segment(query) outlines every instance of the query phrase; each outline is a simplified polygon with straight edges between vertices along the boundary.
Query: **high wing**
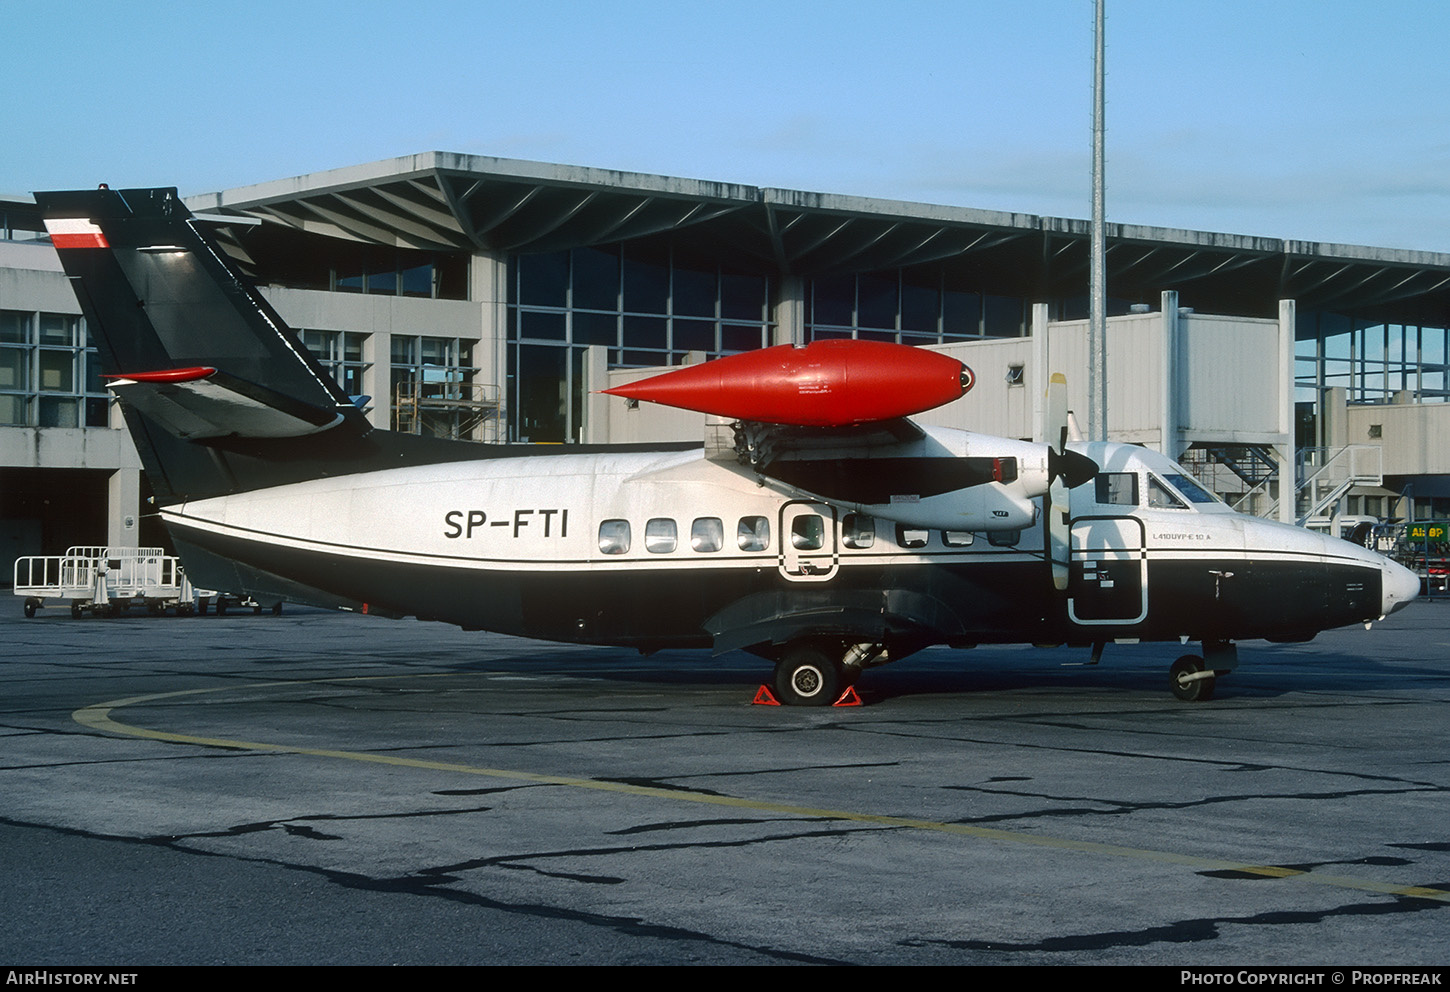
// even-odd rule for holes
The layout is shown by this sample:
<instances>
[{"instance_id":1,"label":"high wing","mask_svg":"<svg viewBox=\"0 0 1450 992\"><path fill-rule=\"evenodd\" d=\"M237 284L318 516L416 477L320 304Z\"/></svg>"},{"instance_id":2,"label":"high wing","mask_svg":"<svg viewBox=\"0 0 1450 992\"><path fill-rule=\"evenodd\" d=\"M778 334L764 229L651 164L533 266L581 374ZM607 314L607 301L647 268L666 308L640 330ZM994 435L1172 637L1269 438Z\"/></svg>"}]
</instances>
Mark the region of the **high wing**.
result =
<instances>
[{"instance_id":1,"label":"high wing","mask_svg":"<svg viewBox=\"0 0 1450 992\"><path fill-rule=\"evenodd\" d=\"M970 368L942 353L883 342L828 340L801 347L779 346L678 369L607 391L611 394L734 418L734 457L767 484L788 495L809 498L904 525L950 531L1000 532L1021 530L1037 520L1035 500L1048 494L1054 480L1071 488L1091 478L1098 466L1083 455L1045 445L945 428L923 428L907 417L961 397L975 381Z\"/></svg>"}]
</instances>

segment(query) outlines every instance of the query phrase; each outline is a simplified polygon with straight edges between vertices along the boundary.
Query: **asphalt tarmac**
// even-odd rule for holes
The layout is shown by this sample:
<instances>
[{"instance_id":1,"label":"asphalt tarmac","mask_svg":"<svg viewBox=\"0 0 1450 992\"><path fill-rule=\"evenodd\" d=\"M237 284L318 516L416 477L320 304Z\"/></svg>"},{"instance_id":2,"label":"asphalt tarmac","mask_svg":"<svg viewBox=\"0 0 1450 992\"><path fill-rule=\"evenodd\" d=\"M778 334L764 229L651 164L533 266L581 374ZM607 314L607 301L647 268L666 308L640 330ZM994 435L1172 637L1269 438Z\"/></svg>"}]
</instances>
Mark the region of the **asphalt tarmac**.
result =
<instances>
[{"instance_id":1,"label":"asphalt tarmac","mask_svg":"<svg viewBox=\"0 0 1450 992\"><path fill-rule=\"evenodd\" d=\"M1241 666L1206 704L1177 703L1167 689L1175 645L1111 646L1095 668L1084 650L1011 648L927 652L866 674L861 707L822 710L751 705L770 667L754 657L565 647L406 621L289 608L280 616L73 618L55 606L26 621L17 598L0 609L0 962L20 964L872 964L1443 965L1450 962L1450 733L1450 603L1420 601L1369 631L1355 626L1300 645L1242 644Z\"/></svg>"}]
</instances>

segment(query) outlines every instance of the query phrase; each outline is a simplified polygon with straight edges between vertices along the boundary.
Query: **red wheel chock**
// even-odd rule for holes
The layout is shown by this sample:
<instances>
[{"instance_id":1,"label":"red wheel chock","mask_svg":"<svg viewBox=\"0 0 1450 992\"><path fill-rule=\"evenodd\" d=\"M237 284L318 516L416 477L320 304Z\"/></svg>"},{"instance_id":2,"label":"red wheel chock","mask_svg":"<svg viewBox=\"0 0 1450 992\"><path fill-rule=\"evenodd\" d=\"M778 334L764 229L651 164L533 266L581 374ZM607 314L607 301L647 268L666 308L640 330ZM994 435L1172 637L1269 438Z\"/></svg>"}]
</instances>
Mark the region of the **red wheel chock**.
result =
<instances>
[{"instance_id":1,"label":"red wheel chock","mask_svg":"<svg viewBox=\"0 0 1450 992\"><path fill-rule=\"evenodd\" d=\"M848 686L838 699L833 703L833 707L857 707L862 706L863 702L853 686ZM761 684L752 702L755 705L782 706L768 685Z\"/></svg>"}]
</instances>

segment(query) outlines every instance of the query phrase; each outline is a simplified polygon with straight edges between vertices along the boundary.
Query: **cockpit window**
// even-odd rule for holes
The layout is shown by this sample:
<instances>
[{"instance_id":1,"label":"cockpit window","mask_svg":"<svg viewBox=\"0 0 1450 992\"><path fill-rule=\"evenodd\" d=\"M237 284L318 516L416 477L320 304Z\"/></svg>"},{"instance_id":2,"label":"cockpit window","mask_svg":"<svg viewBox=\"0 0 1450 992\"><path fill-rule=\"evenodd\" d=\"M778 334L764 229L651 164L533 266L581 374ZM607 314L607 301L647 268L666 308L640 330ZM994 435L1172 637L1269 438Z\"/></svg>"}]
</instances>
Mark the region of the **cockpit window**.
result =
<instances>
[{"instance_id":1,"label":"cockpit window","mask_svg":"<svg viewBox=\"0 0 1450 992\"><path fill-rule=\"evenodd\" d=\"M1114 505L1137 506L1139 501L1138 494L1138 477L1136 473L1105 473L1096 475L1095 500L1099 505Z\"/></svg>"},{"instance_id":2,"label":"cockpit window","mask_svg":"<svg viewBox=\"0 0 1450 992\"><path fill-rule=\"evenodd\" d=\"M1192 503L1212 503L1219 502L1218 498L1204 487L1196 480L1189 476L1181 474L1169 474L1165 476L1167 481Z\"/></svg>"},{"instance_id":3,"label":"cockpit window","mask_svg":"<svg viewBox=\"0 0 1450 992\"><path fill-rule=\"evenodd\" d=\"M1187 505L1161 480L1156 475L1148 474L1148 506L1155 508L1187 509Z\"/></svg>"}]
</instances>

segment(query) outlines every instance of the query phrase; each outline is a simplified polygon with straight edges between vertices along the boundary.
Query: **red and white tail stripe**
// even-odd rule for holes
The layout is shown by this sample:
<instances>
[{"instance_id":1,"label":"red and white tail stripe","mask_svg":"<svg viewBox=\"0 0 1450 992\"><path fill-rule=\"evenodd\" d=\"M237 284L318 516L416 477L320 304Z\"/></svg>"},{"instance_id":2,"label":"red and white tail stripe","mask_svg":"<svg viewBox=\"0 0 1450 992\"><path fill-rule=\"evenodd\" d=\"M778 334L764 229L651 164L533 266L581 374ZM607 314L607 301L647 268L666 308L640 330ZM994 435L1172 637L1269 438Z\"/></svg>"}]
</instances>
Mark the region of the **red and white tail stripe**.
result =
<instances>
[{"instance_id":1,"label":"red and white tail stripe","mask_svg":"<svg viewBox=\"0 0 1450 992\"><path fill-rule=\"evenodd\" d=\"M46 218L45 225L55 247L59 249L86 248L108 248L109 244L100 226L87 219L81 218Z\"/></svg>"}]
</instances>

